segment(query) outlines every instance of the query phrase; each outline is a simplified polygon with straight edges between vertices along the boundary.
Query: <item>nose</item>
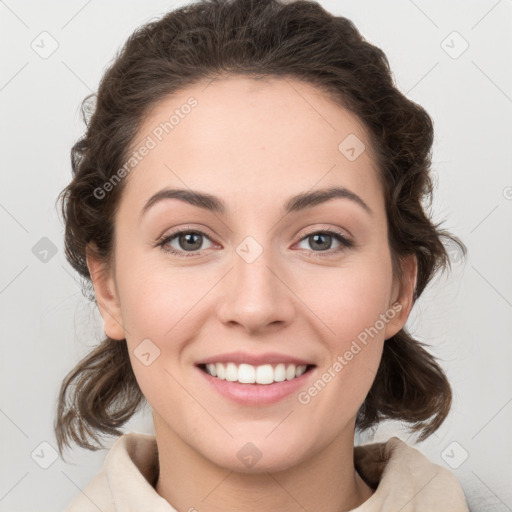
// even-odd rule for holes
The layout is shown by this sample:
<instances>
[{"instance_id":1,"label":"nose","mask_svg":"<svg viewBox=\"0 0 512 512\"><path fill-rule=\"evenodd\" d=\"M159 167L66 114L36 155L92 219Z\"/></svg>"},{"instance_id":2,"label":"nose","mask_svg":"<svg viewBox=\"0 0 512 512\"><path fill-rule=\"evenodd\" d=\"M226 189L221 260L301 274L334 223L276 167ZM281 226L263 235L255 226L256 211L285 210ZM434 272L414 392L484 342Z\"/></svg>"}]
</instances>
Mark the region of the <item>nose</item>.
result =
<instances>
[{"instance_id":1,"label":"nose","mask_svg":"<svg viewBox=\"0 0 512 512\"><path fill-rule=\"evenodd\" d=\"M219 319L225 324L236 325L246 330L250 334L255 334L289 325L295 314L294 300L295 296L286 278L286 273L277 263L270 250L265 249L254 261L243 257L238 253L233 253L232 269L222 281L223 285L222 293L217 310Z\"/></svg>"}]
</instances>

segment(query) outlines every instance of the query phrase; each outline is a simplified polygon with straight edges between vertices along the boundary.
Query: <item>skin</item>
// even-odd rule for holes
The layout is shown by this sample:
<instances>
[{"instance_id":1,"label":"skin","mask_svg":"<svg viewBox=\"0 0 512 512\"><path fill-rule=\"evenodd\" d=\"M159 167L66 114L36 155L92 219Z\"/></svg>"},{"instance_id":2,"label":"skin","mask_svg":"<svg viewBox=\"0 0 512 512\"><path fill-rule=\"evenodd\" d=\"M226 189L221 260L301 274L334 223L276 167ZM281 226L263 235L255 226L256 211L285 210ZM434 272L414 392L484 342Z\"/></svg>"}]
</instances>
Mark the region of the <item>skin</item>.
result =
<instances>
[{"instance_id":1,"label":"skin","mask_svg":"<svg viewBox=\"0 0 512 512\"><path fill-rule=\"evenodd\" d=\"M380 361L384 342L403 328L411 308L417 269L415 257L403 260L403 280L399 282L393 278L384 200L367 136L359 119L309 84L280 78L261 81L237 75L198 84L159 102L145 120L136 139L140 141L193 95L199 104L128 174L115 221L115 265L108 267L89 253L88 261L106 334L115 339L126 339L137 381L153 412L161 468L155 490L181 512L193 508L210 512L270 510L339 512L353 509L368 499L373 492L355 471L353 460L355 417L371 386ZM246 406L235 403L213 391L194 365L198 360L225 352L240 350L255 353L274 351L314 361L317 367L304 390L349 349L352 341L398 301L403 307L339 373L306 405L299 403L296 392L273 405ZM140 220L142 207L154 193L165 187L188 188L218 196L228 205L226 214L212 213L174 198L155 204ZM339 198L284 216L281 209L290 196L330 186L343 186L360 196L373 211L371 215L353 201ZM194 257L171 255L155 244L161 237L181 228L205 231L207 236L199 239ZM366 150L352 162L337 147L351 133L366 144ZM161 354L147 367L133 353L143 339L151 339ZM235 250L248 235L255 239L264 252L249 264ZM333 237L316 246L312 234L337 228L357 246L345 247ZM250 441L263 456L253 467L246 467L236 453ZM176 236L167 246L188 255L193 251Z\"/></svg>"}]
</instances>

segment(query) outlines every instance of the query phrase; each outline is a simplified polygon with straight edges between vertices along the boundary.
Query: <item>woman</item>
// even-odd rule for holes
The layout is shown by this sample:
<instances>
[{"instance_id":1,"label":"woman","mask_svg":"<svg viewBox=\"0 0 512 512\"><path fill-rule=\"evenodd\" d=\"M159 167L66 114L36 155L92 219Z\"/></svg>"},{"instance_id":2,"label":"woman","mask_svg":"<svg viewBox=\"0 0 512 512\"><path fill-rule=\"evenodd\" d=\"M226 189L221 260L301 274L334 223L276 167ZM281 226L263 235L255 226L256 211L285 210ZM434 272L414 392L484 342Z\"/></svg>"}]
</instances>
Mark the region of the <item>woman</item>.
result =
<instances>
[{"instance_id":1,"label":"woman","mask_svg":"<svg viewBox=\"0 0 512 512\"><path fill-rule=\"evenodd\" d=\"M331 15L313 1L204 0L176 10L136 30L102 79L85 135L72 149L73 179L62 193L66 254L73 267L91 284L104 324L105 340L69 374L61 386L55 428L60 451L71 443L95 450L102 434L121 436L111 449L101 472L72 503L68 511L195 510L468 511L461 486L449 471L428 461L420 452L394 436L386 443L354 447L354 432L376 427L384 419L403 420L423 439L434 433L450 413L451 387L437 362L403 327L413 305L437 270L449 263L442 236L466 250L461 241L429 220L422 203L431 197L430 156L433 137L432 121L423 109L403 96L394 86L385 53L366 42L349 20ZM119 428L146 402L151 406L156 436L133 432L123 435Z\"/></svg>"}]
</instances>

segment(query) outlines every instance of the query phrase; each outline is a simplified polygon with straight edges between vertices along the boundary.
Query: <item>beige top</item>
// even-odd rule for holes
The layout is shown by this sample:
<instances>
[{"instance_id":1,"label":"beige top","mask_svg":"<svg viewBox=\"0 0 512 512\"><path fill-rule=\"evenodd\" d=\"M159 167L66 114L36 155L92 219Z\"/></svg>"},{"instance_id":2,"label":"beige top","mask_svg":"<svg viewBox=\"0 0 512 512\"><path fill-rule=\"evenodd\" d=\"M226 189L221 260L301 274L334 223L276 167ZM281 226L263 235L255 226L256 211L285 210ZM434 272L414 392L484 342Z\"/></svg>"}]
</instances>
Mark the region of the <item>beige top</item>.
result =
<instances>
[{"instance_id":1,"label":"beige top","mask_svg":"<svg viewBox=\"0 0 512 512\"><path fill-rule=\"evenodd\" d=\"M447 469L432 463L422 454L396 437L392 437L385 443L368 444L355 447L354 458L357 471L368 484L376 490L370 498L351 512L469 512L463 491L456 477ZM71 503L66 512L123 512L177 512L154 488L158 475L158 454L155 436L136 432L123 435L115 442L108 453L101 470L81 493Z\"/></svg>"}]
</instances>

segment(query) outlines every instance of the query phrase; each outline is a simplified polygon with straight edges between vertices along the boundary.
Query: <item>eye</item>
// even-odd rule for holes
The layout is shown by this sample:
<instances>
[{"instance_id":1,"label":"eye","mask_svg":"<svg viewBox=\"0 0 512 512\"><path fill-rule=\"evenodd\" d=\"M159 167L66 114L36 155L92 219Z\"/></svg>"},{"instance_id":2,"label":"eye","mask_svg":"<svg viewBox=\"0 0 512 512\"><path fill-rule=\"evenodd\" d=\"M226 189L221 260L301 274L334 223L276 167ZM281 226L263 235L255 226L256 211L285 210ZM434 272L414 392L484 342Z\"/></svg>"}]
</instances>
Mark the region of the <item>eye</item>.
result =
<instances>
[{"instance_id":1,"label":"eye","mask_svg":"<svg viewBox=\"0 0 512 512\"><path fill-rule=\"evenodd\" d=\"M320 257L330 255L334 253L338 253L346 248L354 247L354 243L347 238L342 233L335 231L327 230L325 231L317 231L306 236L301 239L301 243L304 241L309 241L308 243L311 248L320 249L312 251L315 253L325 253L323 254L314 254ZM331 247L333 239L338 242L338 246L334 248Z\"/></svg>"},{"instance_id":2,"label":"eye","mask_svg":"<svg viewBox=\"0 0 512 512\"><path fill-rule=\"evenodd\" d=\"M204 239L210 240L206 234L198 230L181 230L167 236L157 244L165 251L174 255L187 257L196 255L197 251L203 250L202 245ZM172 245L173 241L175 245Z\"/></svg>"},{"instance_id":3,"label":"eye","mask_svg":"<svg viewBox=\"0 0 512 512\"><path fill-rule=\"evenodd\" d=\"M160 240L157 245L165 252L181 257L190 257L205 249L202 245L205 239L211 241L207 234L199 230L180 230L169 235ZM329 230L324 230L311 233L301 239L299 243L305 241L309 241L309 245L313 249L312 254L316 257L326 257L344 250L344 249L354 247L355 243L348 239L340 232ZM331 247L333 239L339 244L334 248Z\"/></svg>"}]
</instances>

